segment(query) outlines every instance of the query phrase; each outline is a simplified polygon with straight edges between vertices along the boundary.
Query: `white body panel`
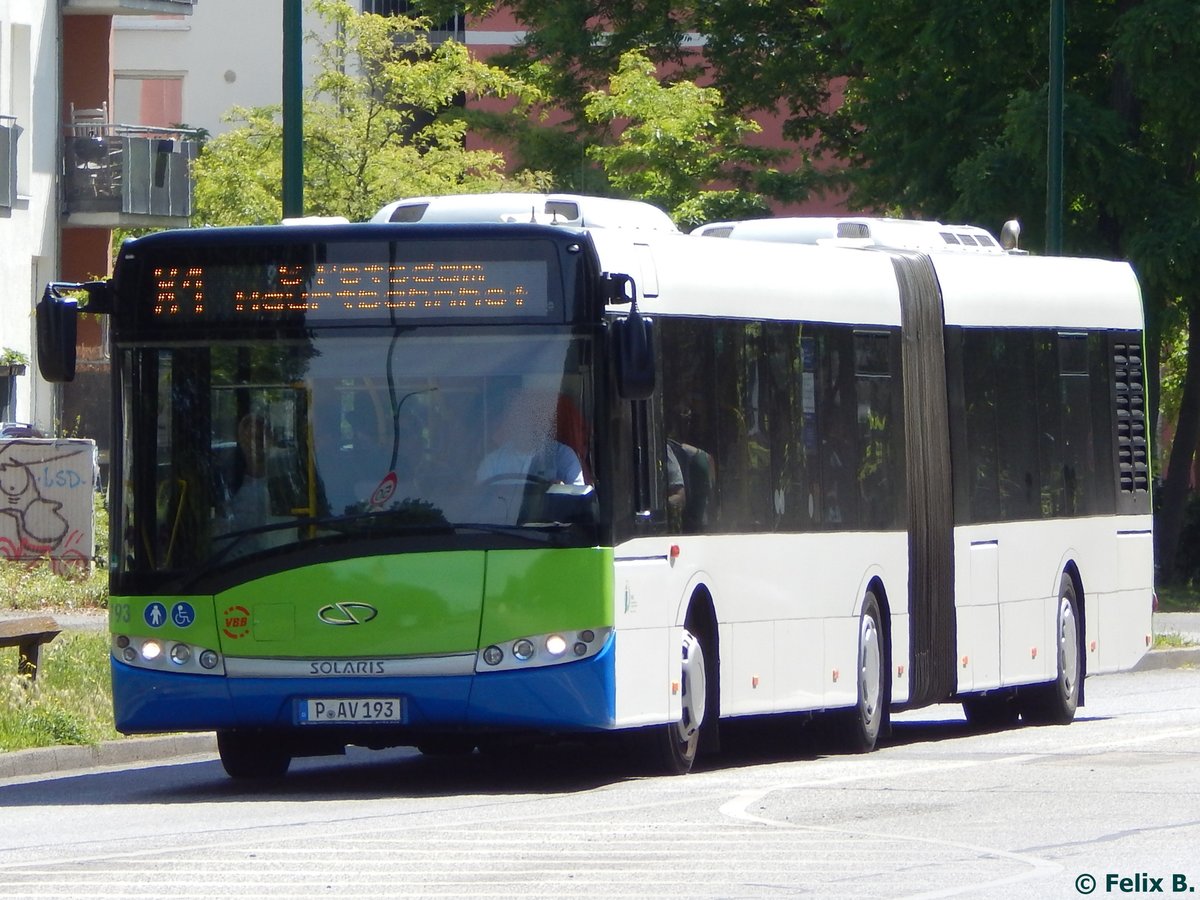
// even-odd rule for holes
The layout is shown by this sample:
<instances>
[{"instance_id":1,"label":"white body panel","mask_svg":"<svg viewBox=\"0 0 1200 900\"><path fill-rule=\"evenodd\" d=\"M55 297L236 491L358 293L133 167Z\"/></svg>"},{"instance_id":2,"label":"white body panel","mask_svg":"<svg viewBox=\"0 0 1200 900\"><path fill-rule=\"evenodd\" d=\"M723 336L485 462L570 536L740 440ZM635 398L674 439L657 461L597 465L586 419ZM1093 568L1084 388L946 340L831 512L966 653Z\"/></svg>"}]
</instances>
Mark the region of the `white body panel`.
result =
<instances>
[{"instance_id":1,"label":"white body panel","mask_svg":"<svg viewBox=\"0 0 1200 900\"><path fill-rule=\"evenodd\" d=\"M1143 318L1139 288L1133 271L1127 263L1093 259L1019 256L962 256L931 255L942 292L946 324L963 326L1064 327L1142 330Z\"/></svg>"},{"instance_id":2,"label":"white body panel","mask_svg":"<svg viewBox=\"0 0 1200 900\"><path fill-rule=\"evenodd\" d=\"M1073 563L1081 579L1087 670L1089 675L1129 668L1144 654L1151 632L1152 555L1151 520L1148 516L1111 516L964 526L955 529L955 584L959 667L958 690L964 693L1053 679L1056 667L1054 624L1061 574Z\"/></svg>"},{"instance_id":3,"label":"white body panel","mask_svg":"<svg viewBox=\"0 0 1200 900\"><path fill-rule=\"evenodd\" d=\"M878 578L892 614L892 698L899 703L908 698L908 562L906 537L902 532L677 536L639 539L617 546L614 591L617 662L616 722L619 727L665 721L678 716L679 646L688 603L698 588L710 593L720 626L721 711L726 716L833 708L852 705L856 699L855 671L861 602L873 578ZM671 561L670 546L679 546L679 556Z\"/></svg>"}]
</instances>

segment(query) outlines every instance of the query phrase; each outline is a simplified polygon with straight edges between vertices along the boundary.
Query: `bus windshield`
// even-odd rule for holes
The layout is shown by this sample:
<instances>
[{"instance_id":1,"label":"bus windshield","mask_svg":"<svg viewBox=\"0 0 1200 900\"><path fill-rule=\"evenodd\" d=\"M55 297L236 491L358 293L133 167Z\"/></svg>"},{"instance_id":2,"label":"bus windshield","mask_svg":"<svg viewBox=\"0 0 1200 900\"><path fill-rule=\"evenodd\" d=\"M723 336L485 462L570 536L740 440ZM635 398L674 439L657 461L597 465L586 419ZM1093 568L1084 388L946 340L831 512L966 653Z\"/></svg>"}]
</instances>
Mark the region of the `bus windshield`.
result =
<instances>
[{"instance_id":1,"label":"bus windshield","mask_svg":"<svg viewBox=\"0 0 1200 900\"><path fill-rule=\"evenodd\" d=\"M121 351L127 384L156 387L129 391L126 398L153 396L153 403L128 402L124 412L123 500L118 570L128 572L203 572L235 559L354 536L498 534L572 534L589 541L597 507L592 471L590 337L561 330L426 328L310 331L303 338L239 339L212 343L166 342Z\"/></svg>"}]
</instances>

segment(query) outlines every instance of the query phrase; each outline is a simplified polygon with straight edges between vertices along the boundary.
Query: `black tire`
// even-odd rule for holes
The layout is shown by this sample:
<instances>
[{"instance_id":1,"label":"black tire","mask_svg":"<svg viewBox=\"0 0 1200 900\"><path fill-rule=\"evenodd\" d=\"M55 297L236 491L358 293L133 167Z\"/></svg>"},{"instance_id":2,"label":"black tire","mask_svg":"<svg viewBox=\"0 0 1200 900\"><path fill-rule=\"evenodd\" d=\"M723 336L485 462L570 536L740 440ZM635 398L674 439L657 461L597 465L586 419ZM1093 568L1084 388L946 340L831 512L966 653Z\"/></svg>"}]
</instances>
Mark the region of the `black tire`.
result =
<instances>
[{"instance_id":1,"label":"black tire","mask_svg":"<svg viewBox=\"0 0 1200 900\"><path fill-rule=\"evenodd\" d=\"M217 734L217 745L223 767L229 776L236 779L264 779L279 778L286 774L291 762L292 756L279 736L257 731L219 730Z\"/></svg>"},{"instance_id":2,"label":"black tire","mask_svg":"<svg viewBox=\"0 0 1200 900\"><path fill-rule=\"evenodd\" d=\"M990 731L1006 729L1019 724L1020 710L1014 691L1003 691L988 694L965 697L961 702L968 725L973 729L983 731Z\"/></svg>"},{"instance_id":3,"label":"black tire","mask_svg":"<svg viewBox=\"0 0 1200 900\"><path fill-rule=\"evenodd\" d=\"M702 641L685 627L682 644L682 666L681 689L682 716L679 722L644 729L635 735L635 748L653 774L683 775L692 769L698 749L707 706L709 674Z\"/></svg>"},{"instance_id":4,"label":"black tire","mask_svg":"<svg viewBox=\"0 0 1200 900\"><path fill-rule=\"evenodd\" d=\"M1022 717L1031 724L1069 724L1074 718L1078 705L1085 664L1082 648L1082 627L1074 583L1069 575L1064 574L1061 581L1056 619L1056 649L1057 673L1054 682L1022 689L1020 697Z\"/></svg>"},{"instance_id":5,"label":"black tire","mask_svg":"<svg viewBox=\"0 0 1200 900\"><path fill-rule=\"evenodd\" d=\"M889 718L889 699L887 677L890 671L889 657L879 604L872 590L868 591L864 599L859 628L856 671L857 700L854 708L842 715L843 744L846 750L853 753L865 753L874 751L881 733L885 732Z\"/></svg>"}]
</instances>

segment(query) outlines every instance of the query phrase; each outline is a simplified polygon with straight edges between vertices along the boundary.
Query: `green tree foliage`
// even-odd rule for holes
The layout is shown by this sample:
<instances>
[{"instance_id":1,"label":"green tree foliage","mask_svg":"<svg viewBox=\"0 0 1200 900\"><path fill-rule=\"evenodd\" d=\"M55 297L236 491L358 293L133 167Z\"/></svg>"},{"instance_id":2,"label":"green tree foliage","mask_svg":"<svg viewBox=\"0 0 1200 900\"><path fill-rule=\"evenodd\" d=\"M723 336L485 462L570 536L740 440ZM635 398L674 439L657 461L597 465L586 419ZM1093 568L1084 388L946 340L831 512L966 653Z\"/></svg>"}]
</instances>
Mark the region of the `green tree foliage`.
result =
<instances>
[{"instance_id":1,"label":"green tree foliage","mask_svg":"<svg viewBox=\"0 0 1200 900\"><path fill-rule=\"evenodd\" d=\"M588 97L608 84L627 52L639 52L678 82L693 81L719 90L728 115L748 118L755 112L783 113L786 134L797 141L841 124L830 116L827 34L816 0L538 0L418 0L433 17L443 16L454 6L480 16L502 5L526 31L525 41L494 61L540 87L564 122L554 130L555 143L546 142L540 123L509 136L528 165L552 170L557 184L577 190L603 189L605 179L586 164L591 146L606 143L606 134L587 113ZM776 165L757 174L755 190L774 200L795 201L821 190L830 182L831 173L818 167L811 153L813 145L796 143Z\"/></svg>"},{"instance_id":2,"label":"green tree foliage","mask_svg":"<svg viewBox=\"0 0 1200 900\"><path fill-rule=\"evenodd\" d=\"M667 86L659 81L653 61L638 51L625 52L607 90L589 92L584 98L584 111L588 121L616 127L619 131L613 143L599 143L588 148L588 155L601 164L612 185L623 194L665 207L680 226L693 226L712 219L765 214L768 207L759 193L745 189L753 183L754 176L780 155L771 151L745 145L745 137L760 130L756 123L724 112L720 92L683 79ZM738 187L718 191L709 187L724 181Z\"/></svg>"},{"instance_id":3,"label":"green tree foliage","mask_svg":"<svg viewBox=\"0 0 1200 900\"><path fill-rule=\"evenodd\" d=\"M462 98L509 98L519 110L537 97L536 91L517 78L472 58L463 45L448 41L435 47L428 42L428 20L358 14L343 0L316 0L314 7L329 24L334 37L320 43L318 71L304 104L305 180L305 212L311 215L339 215L362 221L395 197L518 188L536 184L536 174L509 175L499 152L464 148L466 125L456 106ZM206 224L252 224L279 221L281 206L282 132L279 107L233 110L229 117L241 126L208 141L196 163L195 222Z\"/></svg>"},{"instance_id":4,"label":"green tree foliage","mask_svg":"<svg viewBox=\"0 0 1200 900\"><path fill-rule=\"evenodd\" d=\"M913 214L998 222L1017 214L1027 223L1028 246L1040 247L1044 236L1049 6L1044 0L1016 0L1007 4L931 4L917 0L825 0L827 18L847 52L845 69L851 76L842 113L861 133L840 149L851 167L855 201ZM1067 4L1064 171L1066 252L1130 259L1138 270L1147 307L1147 370L1155 398L1161 345L1198 346L1200 323L1200 183L1197 179L1197 155L1200 150L1200 71L1179 61L1200 57L1200 7L1192 0L1098 0ZM1180 388L1179 413L1158 524L1160 574L1169 579L1188 489L1188 472L1200 434L1200 353L1189 353Z\"/></svg>"}]
</instances>

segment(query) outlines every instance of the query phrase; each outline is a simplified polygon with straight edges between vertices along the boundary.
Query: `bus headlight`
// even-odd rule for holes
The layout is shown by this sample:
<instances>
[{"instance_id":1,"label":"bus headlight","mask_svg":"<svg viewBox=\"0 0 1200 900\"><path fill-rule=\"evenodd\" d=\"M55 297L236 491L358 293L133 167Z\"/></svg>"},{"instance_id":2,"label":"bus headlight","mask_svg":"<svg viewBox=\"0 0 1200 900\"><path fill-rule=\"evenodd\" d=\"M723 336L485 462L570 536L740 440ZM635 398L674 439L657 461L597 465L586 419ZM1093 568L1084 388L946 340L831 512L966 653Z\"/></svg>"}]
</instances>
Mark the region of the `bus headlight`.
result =
<instances>
[{"instance_id":1,"label":"bus headlight","mask_svg":"<svg viewBox=\"0 0 1200 900\"><path fill-rule=\"evenodd\" d=\"M500 644L491 644L477 654L476 672L507 671L563 664L592 657L600 653L608 643L612 633L611 626L573 631L554 632L517 638L507 645L507 654Z\"/></svg>"},{"instance_id":2,"label":"bus headlight","mask_svg":"<svg viewBox=\"0 0 1200 900\"><path fill-rule=\"evenodd\" d=\"M179 673L224 675L222 659L218 651L190 644L183 641L164 641L158 638L121 635L112 635L111 640L111 651L114 659L137 668Z\"/></svg>"}]
</instances>

